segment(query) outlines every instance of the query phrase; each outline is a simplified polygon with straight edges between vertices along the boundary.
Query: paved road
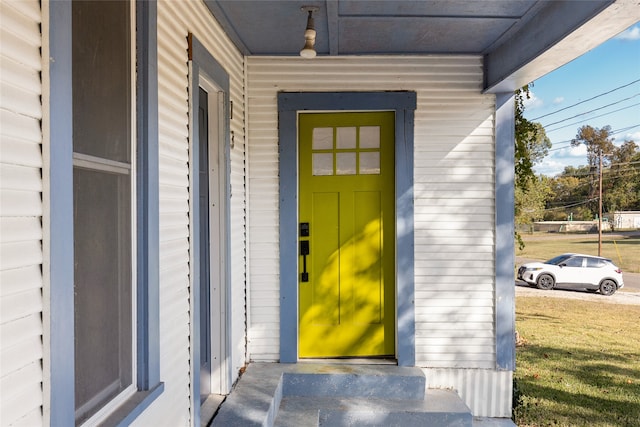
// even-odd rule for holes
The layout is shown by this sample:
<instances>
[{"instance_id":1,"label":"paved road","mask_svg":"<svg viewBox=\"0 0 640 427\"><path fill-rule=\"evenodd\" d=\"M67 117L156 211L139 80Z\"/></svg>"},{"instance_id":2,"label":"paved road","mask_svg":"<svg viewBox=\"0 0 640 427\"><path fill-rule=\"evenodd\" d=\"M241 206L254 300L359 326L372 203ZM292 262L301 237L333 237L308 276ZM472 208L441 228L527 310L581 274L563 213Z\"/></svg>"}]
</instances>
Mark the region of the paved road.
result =
<instances>
[{"instance_id":1,"label":"paved road","mask_svg":"<svg viewBox=\"0 0 640 427\"><path fill-rule=\"evenodd\" d=\"M640 292L640 273L627 273L623 272L623 278L625 285L624 290L636 292Z\"/></svg>"},{"instance_id":2,"label":"paved road","mask_svg":"<svg viewBox=\"0 0 640 427\"><path fill-rule=\"evenodd\" d=\"M598 293L592 293L580 290L571 290L555 289L548 291L538 289L520 281L516 281L516 297L527 297L531 296L547 298L560 298L575 299L613 304L636 305L640 306L640 292L619 291L610 296L604 296Z\"/></svg>"}]
</instances>

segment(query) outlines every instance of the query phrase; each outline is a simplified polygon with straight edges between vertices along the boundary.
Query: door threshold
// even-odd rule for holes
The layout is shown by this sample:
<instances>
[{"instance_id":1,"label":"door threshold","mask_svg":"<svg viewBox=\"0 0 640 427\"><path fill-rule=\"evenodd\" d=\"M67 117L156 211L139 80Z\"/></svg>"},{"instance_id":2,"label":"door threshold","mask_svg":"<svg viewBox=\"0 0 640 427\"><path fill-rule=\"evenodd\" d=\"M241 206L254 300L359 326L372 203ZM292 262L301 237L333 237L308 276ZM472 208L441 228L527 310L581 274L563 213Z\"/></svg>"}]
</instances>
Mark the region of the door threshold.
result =
<instances>
[{"instance_id":1,"label":"door threshold","mask_svg":"<svg viewBox=\"0 0 640 427\"><path fill-rule=\"evenodd\" d=\"M298 359L298 363L312 363L316 364L321 363L335 364L350 365L397 365L397 360L390 358L368 358L310 358Z\"/></svg>"}]
</instances>

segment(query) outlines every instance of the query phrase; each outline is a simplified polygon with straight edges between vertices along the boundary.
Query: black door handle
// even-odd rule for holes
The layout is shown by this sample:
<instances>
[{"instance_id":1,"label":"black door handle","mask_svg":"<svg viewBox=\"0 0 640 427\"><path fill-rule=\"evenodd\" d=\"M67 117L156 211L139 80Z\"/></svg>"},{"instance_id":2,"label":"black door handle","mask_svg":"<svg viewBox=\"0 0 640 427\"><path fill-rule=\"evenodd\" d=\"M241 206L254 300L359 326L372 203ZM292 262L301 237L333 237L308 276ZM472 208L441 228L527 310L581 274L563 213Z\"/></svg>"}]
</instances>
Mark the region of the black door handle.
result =
<instances>
[{"instance_id":1,"label":"black door handle","mask_svg":"<svg viewBox=\"0 0 640 427\"><path fill-rule=\"evenodd\" d=\"M303 271L301 275L301 282L308 282L309 280L309 276L307 270L307 256L310 252L309 243L308 239L303 241L300 241L300 253L303 257Z\"/></svg>"}]
</instances>

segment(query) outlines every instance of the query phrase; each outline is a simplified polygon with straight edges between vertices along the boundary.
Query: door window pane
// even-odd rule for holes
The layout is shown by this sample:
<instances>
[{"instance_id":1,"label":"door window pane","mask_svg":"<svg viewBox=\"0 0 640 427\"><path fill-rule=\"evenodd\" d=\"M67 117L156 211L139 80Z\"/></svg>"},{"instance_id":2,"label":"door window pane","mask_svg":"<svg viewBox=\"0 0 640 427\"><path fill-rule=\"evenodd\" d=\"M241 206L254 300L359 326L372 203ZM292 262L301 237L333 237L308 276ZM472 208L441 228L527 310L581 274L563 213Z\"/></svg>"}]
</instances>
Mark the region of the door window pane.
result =
<instances>
[{"instance_id":1,"label":"door window pane","mask_svg":"<svg viewBox=\"0 0 640 427\"><path fill-rule=\"evenodd\" d=\"M312 150L329 150L333 149L333 128L313 128L312 145Z\"/></svg>"},{"instance_id":2,"label":"door window pane","mask_svg":"<svg viewBox=\"0 0 640 427\"><path fill-rule=\"evenodd\" d=\"M360 142L359 147L362 149L375 149L380 148L380 126L361 126L360 129Z\"/></svg>"},{"instance_id":3,"label":"door window pane","mask_svg":"<svg viewBox=\"0 0 640 427\"><path fill-rule=\"evenodd\" d=\"M356 149L356 127L338 127L336 131L336 149Z\"/></svg>"},{"instance_id":4,"label":"door window pane","mask_svg":"<svg viewBox=\"0 0 640 427\"><path fill-rule=\"evenodd\" d=\"M336 175L356 175L356 152L348 152L346 153L336 153Z\"/></svg>"},{"instance_id":5,"label":"door window pane","mask_svg":"<svg viewBox=\"0 0 640 427\"><path fill-rule=\"evenodd\" d=\"M312 157L313 169L313 176L333 175L333 153L313 153Z\"/></svg>"},{"instance_id":6,"label":"door window pane","mask_svg":"<svg viewBox=\"0 0 640 427\"><path fill-rule=\"evenodd\" d=\"M360 152L360 161L359 165L360 169L360 174L380 174L380 152Z\"/></svg>"}]
</instances>

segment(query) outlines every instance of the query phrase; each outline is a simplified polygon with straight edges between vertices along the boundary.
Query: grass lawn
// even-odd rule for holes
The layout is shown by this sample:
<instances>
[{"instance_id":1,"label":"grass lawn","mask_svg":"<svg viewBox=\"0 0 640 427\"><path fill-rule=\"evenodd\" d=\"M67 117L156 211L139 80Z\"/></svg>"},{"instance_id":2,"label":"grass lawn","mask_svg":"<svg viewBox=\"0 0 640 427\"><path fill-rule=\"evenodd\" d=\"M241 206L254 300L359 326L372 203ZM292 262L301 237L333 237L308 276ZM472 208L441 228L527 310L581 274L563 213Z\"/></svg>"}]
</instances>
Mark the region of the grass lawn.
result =
<instances>
[{"instance_id":1,"label":"grass lawn","mask_svg":"<svg viewBox=\"0 0 640 427\"><path fill-rule=\"evenodd\" d=\"M640 426L640 306L611 304L556 298L518 297L516 303L516 327L520 338L516 353L516 389L514 401L514 420L519 427L551 426Z\"/></svg>"},{"instance_id":2,"label":"grass lawn","mask_svg":"<svg viewBox=\"0 0 640 427\"><path fill-rule=\"evenodd\" d=\"M571 252L598 255L598 234L589 234L570 236L564 235L560 237L546 234L521 234L526 246L523 250L516 249L516 256L542 260L546 260L562 253ZM640 238L613 236L604 234L602 241L602 256L610 259L625 272L640 273Z\"/></svg>"}]
</instances>

